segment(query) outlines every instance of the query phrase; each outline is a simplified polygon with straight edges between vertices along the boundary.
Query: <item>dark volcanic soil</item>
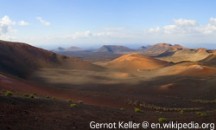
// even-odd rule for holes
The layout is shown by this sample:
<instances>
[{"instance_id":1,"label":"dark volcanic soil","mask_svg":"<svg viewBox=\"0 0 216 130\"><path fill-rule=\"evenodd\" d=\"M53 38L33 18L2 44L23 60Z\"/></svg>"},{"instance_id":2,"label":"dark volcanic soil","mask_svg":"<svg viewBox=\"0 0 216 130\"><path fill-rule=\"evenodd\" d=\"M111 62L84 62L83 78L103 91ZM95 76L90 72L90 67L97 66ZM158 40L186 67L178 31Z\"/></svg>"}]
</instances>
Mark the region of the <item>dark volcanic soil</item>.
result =
<instances>
[{"instance_id":1,"label":"dark volcanic soil","mask_svg":"<svg viewBox=\"0 0 216 130\"><path fill-rule=\"evenodd\" d=\"M3 130L71 130L69 129L85 130L89 129L89 121L104 122L132 121L139 123L143 121L158 122L158 118L165 117L170 120L176 120L186 122L194 121L201 122L214 122L215 120L216 113L212 112L208 115L204 117L199 117L193 112L188 112L181 114L178 112L160 112L148 110L145 110L141 113L135 113L132 108L128 108L121 110L118 108L101 107L83 104L77 104L77 107L70 107L71 102L53 99L47 99L38 97L31 99L32 98L16 97L0 96L0 129Z\"/></svg>"},{"instance_id":2,"label":"dark volcanic soil","mask_svg":"<svg viewBox=\"0 0 216 130\"><path fill-rule=\"evenodd\" d=\"M186 77L165 77L157 78L151 81L142 82L137 85L118 84L114 85L102 85L98 84L80 85L61 84L39 85L29 82L25 82L18 78L12 78L1 75L0 90L0 130L68 130L73 129L84 130L89 129L89 121L104 122L133 121L139 123L145 121L157 123L159 118L163 117L170 121L187 122L193 121L203 123L203 122L214 123L216 122L216 102L214 93L215 91L214 83L215 83L214 77L205 80ZM13 93L12 96L4 95L9 89ZM136 106L142 110L141 113L133 111ZM172 81L173 84L167 90L166 86ZM77 104L77 107L70 107L71 103ZM161 84L165 86L165 90L160 89ZM73 102L69 102L69 98L73 100ZM78 100L82 100L81 104ZM31 98L32 93L34 98ZM201 115L197 113L202 113Z\"/></svg>"}]
</instances>

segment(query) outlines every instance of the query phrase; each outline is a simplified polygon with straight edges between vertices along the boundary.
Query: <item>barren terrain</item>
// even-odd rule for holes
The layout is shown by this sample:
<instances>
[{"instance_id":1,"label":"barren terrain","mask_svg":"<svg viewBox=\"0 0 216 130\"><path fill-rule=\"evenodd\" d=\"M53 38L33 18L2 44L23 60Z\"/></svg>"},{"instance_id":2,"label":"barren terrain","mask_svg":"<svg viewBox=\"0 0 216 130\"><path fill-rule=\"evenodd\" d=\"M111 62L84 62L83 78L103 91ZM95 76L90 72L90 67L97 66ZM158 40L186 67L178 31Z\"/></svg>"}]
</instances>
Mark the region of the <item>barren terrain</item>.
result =
<instances>
[{"instance_id":1,"label":"barren terrain","mask_svg":"<svg viewBox=\"0 0 216 130\"><path fill-rule=\"evenodd\" d=\"M193 57L178 59L181 54L182 48L176 45L170 50L174 52L171 56L164 58L152 57L137 53L125 54L115 59L107 59L95 62L83 61L82 59L60 55L55 53L29 46L25 44L5 42L1 41L0 45L5 51L5 53L0 53L1 60L0 73L0 129L5 130L45 130L50 129L54 130L83 129L89 129L89 122L93 120L99 122L130 121L140 122L144 121L159 122L159 118L164 118L168 121L191 122L189 121L204 122L216 122L216 86L215 88L216 80L215 54L204 50L193 51L193 53L184 53L183 57ZM23 62L17 62L15 55L22 58ZM11 47L13 51L6 49ZM4 54L9 52L9 56ZM164 43L159 45L163 47ZM182 60L177 62L177 59ZM174 58L176 60L171 62ZM33 68L31 64L35 65Z\"/></svg>"}]
</instances>

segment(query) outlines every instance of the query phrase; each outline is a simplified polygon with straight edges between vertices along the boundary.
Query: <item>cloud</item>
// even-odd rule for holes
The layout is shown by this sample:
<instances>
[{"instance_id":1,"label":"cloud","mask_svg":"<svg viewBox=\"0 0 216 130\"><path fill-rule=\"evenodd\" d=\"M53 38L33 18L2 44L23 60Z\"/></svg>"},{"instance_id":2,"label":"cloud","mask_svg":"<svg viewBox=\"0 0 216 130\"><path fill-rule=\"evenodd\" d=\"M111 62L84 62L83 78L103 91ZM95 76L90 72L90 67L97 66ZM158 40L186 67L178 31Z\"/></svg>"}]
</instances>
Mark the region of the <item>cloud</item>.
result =
<instances>
[{"instance_id":1,"label":"cloud","mask_svg":"<svg viewBox=\"0 0 216 130\"><path fill-rule=\"evenodd\" d=\"M171 33L177 30L177 26L175 25L167 25L163 27L164 33Z\"/></svg>"},{"instance_id":2,"label":"cloud","mask_svg":"<svg viewBox=\"0 0 216 130\"><path fill-rule=\"evenodd\" d=\"M88 38L88 39L92 38L103 37L109 36L112 34L108 31L103 32L105 31L102 32L94 32L87 30L88 31L76 32L75 32L65 37L69 38L67 39L76 40L84 39Z\"/></svg>"},{"instance_id":3,"label":"cloud","mask_svg":"<svg viewBox=\"0 0 216 130\"><path fill-rule=\"evenodd\" d=\"M5 16L1 18L0 21L0 35L6 34L12 31L13 30L12 26L15 25L15 21L13 21L7 16Z\"/></svg>"},{"instance_id":4,"label":"cloud","mask_svg":"<svg viewBox=\"0 0 216 130\"><path fill-rule=\"evenodd\" d=\"M25 42L34 43L45 43L48 45L54 45L59 46L60 43L63 46L70 46L67 44L75 44L85 46L92 46L104 44L117 44L136 43L139 39L139 43L143 41L144 41L143 34L139 34L135 32L131 32L131 31L125 28L126 29L121 29L117 27L115 28L105 28L98 30L94 30L79 31L68 34L63 34L59 35L57 34L51 35L47 34L46 36L39 36L25 37ZM39 45L42 46L47 46L45 45ZM141 37L142 39L138 38Z\"/></svg>"},{"instance_id":5,"label":"cloud","mask_svg":"<svg viewBox=\"0 0 216 130\"><path fill-rule=\"evenodd\" d=\"M23 20L22 20L18 22L18 25L21 26L28 26L29 24L29 23Z\"/></svg>"},{"instance_id":6,"label":"cloud","mask_svg":"<svg viewBox=\"0 0 216 130\"><path fill-rule=\"evenodd\" d=\"M92 32L91 33L88 29L87 31L81 32L76 32L70 36L72 37L70 38L75 39L84 38L91 37L93 35Z\"/></svg>"},{"instance_id":7,"label":"cloud","mask_svg":"<svg viewBox=\"0 0 216 130\"><path fill-rule=\"evenodd\" d=\"M6 15L1 18L0 19L0 38L4 40L14 40L15 35L14 34L16 31L17 33L16 27L19 26L25 26L29 25L29 23L23 20L19 21L15 21L10 18L10 17Z\"/></svg>"},{"instance_id":8,"label":"cloud","mask_svg":"<svg viewBox=\"0 0 216 130\"><path fill-rule=\"evenodd\" d=\"M117 28L116 29L114 28L105 28L105 29L101 31L97 31L93 32L88 30L86 31L72 33L72 34L67 37L70 38L74 40L78 39L87 38L108 38L106 37L114 38L118 37L119 38L124 38L129 37L131 36L127 35L127 31L126 33L125 30Z\"/></svg>"},{"instance_id":9,"label":"cloud","mask_svg":"<svg viewBox=\"0 0 216 130\"><path fill-rule=\"evenodd\" d=\"M168 24L163 26L159 26L152 28L146 29L146 33L144 34L148 37L144 40L152 42L161 42L180 43L189 43L193 44L200 43L215 43L216 41L215 39L216 35L216 18L212 17L213 18L209 18L206 23L202 24L198 23L198 21L191 19L174 19L172 23L173 24Z\"/></svg>"},{"instance_id":10,"label":"cloud","mask_svg":"<svg viewBox=\"0 0 216 130\"><path fill-rule=\"evenodd\" d=\"M186 19L175 19L174 21L175 25L180 26L196 26L197 25L197 21L196 20Z\"/></svg>"},{"instance_id":11,"label":"cloud","mask_svg":"<svg viewBox=\"0 0 216 130\"><path fill-rule=\"evenodd\" d=\"M15 23L15 21L13 21L8 17L10 16L5 15L7 16L2 17L0 21L0 25L14 25Z\"/></svg>"},{"instance_id":12,"label":"cloud","mask_svg":"<svg viewBox=\"0 0 216 130\"><path fill-rule=\"evenodd\" d=\"M205 34L211 34L216 33L216 18L210 18L208 24L199 29L199 31L204 33Z\"/></svg>"},{"instance_id":13,"label":"cloud","mask_svg":"<svg viewBox=\"0 0 216 130\"><path fill-rule=\"evenodd\" d=\"M156 33L160 32L161 28L159 27L155 27L157 28L151 28L147 30L151 33Z\"/></svg>"},{"instance_id":14,"label":"cloud","mask_svg":"<svg viewBox=\"0 0 216 130\"><path fill-rule=\"evenodd\" d=\"M36 18L42 25L46 26L50 26L51 24L49 21L45 20L41 17L36 17Z\"/></svg>"},{"instance_id":15,"label":"cloud","mask_svg":"<svg viewBox=\"0 0 216 130\"><path fill-rule=\"evenodd\" d=\"M107 27L90 30L86 29L86 31L77 31L69 33L59 32L52 34L46 33L48 34L44 36L31 34L30 36L17 37L18 41L23 41L31 43L43 43L41 44L47 43L47 45L57 45L62 42L66 47L69 43L72 44L84 45L107 44L120 44L153 43L161 42L178 43L188 43L192 44L201 43L215 43L216 31L216 17L211 18L207 19L207 23L201 24L197 21L193 19L185 19L181 18L179 19L175 19L169 24L165 24L165 25L147 28L134 29L121 27ZM29 24L29 23L23 20L19 21L15 21L11 20L8 16L3 16L5 17L0 18L0 38L5 37L3 38L8 38L15 28L17 26L25 26ZM49 26L50 22L46 21L41 17L37 17L37 20L45 26Z\"/></svg>"},{"instance_id":16,"label":"cloud","mask_svg":"<svg viewBox=\"0 0 216 130\"><path fill-rule=\"evenodd\" d=\"M165 25L160 27L150 28L148 30L149 33L153 33L168 34L178 35L199 34L211 34L216 33L216 18L210 18L207 24L201 25L195 20L187 19L176 19L172 22L175 24Z\"/></svg>"},{"instance_id":17,"label":"cloud","mask_svg":"<svg viewBox=\"0 0 216 130\"><path fill-rule=\"evenodd\" d=\"M209 20L209 24L214 25L216 25L216 18L210 18Z\"/></svg>"}]
</instances>

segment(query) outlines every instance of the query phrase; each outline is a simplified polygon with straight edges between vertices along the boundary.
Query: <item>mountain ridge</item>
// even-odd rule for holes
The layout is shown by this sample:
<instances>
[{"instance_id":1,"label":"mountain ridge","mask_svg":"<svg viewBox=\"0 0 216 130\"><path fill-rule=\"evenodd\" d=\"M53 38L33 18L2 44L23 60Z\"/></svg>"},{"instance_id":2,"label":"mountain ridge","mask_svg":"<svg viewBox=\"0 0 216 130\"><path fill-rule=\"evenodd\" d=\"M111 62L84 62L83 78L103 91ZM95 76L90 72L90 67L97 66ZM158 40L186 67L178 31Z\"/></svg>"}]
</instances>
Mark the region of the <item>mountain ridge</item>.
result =
<instances>
[{"instance_id":1,"label":"mountain ridge","mask_svg":"<svg viewBox=\"0 0 216 130\"><path fill-rule=\"evenodd\" d=\"M30 45L26 43L16 42L0 41L0 42L0 71L3 72L18 76L19 77L25 78L27 77L36 70L40 68L47 67L55 67L62 66L66 68L88 69L100 69L100 67L86 61L84 61L78 58L65 56L64 55L60 55L50 51L35 47Z\"/></svg>"}]
</instances>

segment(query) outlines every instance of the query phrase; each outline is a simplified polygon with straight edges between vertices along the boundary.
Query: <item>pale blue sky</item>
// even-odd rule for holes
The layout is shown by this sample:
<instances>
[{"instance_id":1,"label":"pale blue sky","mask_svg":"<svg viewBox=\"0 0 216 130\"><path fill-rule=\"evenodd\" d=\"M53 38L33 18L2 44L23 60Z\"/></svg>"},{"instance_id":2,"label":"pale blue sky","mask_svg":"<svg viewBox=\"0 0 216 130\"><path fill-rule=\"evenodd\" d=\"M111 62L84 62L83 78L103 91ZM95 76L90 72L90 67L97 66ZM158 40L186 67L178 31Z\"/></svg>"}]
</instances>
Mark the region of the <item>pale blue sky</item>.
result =
<instances>
[{"instance_id":1,"label":"pale blue sky","mask_svg":"<svg viewBox=\"0 0 216 130\"><path fill-rule=\"evenodd\" d=\"M216 15L215 0L33 0L0 0L0 39L27 42L33 45L41 47L72 46L83 46L90 47L105 44L137 45L142 45L151 44L159 42L167 42L175 44L176 43L194 47L202 46L207 47L216 47L216 38Z\"/></svg>"}]
</instances>

